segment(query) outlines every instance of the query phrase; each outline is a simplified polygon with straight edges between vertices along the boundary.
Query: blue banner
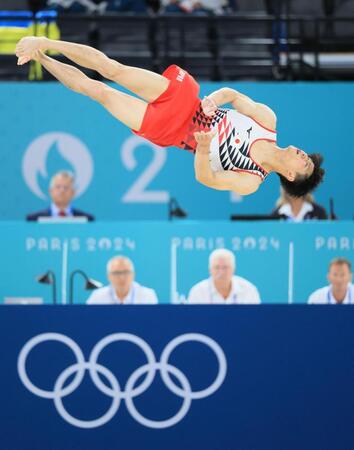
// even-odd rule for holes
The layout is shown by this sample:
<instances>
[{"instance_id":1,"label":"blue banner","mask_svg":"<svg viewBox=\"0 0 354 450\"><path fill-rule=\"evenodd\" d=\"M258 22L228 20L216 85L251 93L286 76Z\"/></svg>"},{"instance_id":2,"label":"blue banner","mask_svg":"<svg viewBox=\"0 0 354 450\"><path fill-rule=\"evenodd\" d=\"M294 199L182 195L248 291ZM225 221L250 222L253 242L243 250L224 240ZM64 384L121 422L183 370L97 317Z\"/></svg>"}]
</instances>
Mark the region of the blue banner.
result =
<instances>
[{"instance_id":1,"label":"blue banner","mask_svg":"<svg viewBox=\"0 0 354 450\"><path fill-rule=\"evenodd\" d=\"M52 302L52 286L39 284L35 280L36 276L51 270L55 273L57 295L60 303L68 304L72 296L75 303L84 303L91 292L84 290L84 281L80 276L70 277L75 270L81 269L90 277L106 283L106 263L113 255L122 254L131 258L135 265L137 282L156 290L160 303L183 303L193 285L208 277L208 259L212 250L222 247L232 250L236 257L236 273L252 282L259 290L262 302L291 303L305 303L312 291L328 284L326 277L330 260L341 255L354 262L354 228L351 222L337 223L333 222L283 223L261 222L257 223L217 222L134 222L74 224L39 224L15 222L0 223L0 247L4 262L0 282L0 298L2 302L5 297L41 297L47 303Z\"/></svg>"},{"instance_id":2,"label":"blue banner","mask_svg":"<svg viewBox=\"0 0 354 450\"><path fill-rule=\"evenodd\" d=\"M354 379L354 309L350 307L269 306L251 307L176 306L136 307L11 307L1 306L0 311L0 347L1 353L0 390L1 402L0 417L1 447L7 450L62 449L110 450L115 447L127 450L147 449L260 450L348 450L353 448Z\"/></svg>"},{"instance_id":3,"label":"blue banner","mask_svg":"<svg viewBox=\"0 0 354 450\"><path fill-rule=\"evenodd\" d=\"M241 197L207 188L195 182L192 155L179 149L162 149L134 135L93 101L83 96L78 95L55 83L36 84L16 83L1 83L0 88L0 114L1 120L0 151L0 187L4 194L0 207L0 218L5 219L23 219L27 213L42 209L48 204L48 186L50 178L57 170L66 169L73 171L77 180L77 206L95 215L98 220L163 219L167 216L167 203L170 197L176 197L191 219L228 219L231 213L270 213L279 195L279 183L277 175L272 175L255 195ZM351 98L354 92L354 83L329 83L325 84L305 83L228 83L233 87L274 109L278 117L278 144L283 147L293 144L309 152L321 152L324 156L327 173L325 181L316 194L316 199L328 209L329 199L333 198L337 215L342 219L351 219L353 213L354 185L352 181L353 154L348 138L353 131ZM202 96L222 86L218 83L202 83L201 90Z\"/></svg>"}]
</instances>

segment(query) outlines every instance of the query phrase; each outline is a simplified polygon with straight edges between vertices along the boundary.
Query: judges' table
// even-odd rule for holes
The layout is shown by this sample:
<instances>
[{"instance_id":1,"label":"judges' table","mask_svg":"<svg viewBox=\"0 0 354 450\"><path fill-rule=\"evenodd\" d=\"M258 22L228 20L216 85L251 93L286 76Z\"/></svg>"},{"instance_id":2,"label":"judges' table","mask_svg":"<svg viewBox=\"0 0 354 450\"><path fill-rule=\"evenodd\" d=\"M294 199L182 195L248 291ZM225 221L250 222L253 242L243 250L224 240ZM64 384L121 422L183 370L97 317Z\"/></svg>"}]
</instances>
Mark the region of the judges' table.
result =
<instances>
[{"instance_id":1,"label":"judges' table","mask_svg":"<svg viewBox=\"0 0 354 450\"><path fill-rule=\"evenodd\" d=\"M55 273L58 303L69 303L71 295L70 283L71 275L78 269L82 270L90 277L106 283L106 263L113 255L120 254L126 255L134 261L137 281L156 290L160 303L181 302L194 284L208 276L208 258L212 250L219 247L226 247L235 253L237 260L237 274L251 281L259 289L262 302L289 303L305 303L312 292L327 283L326 276L329 262L333 257L344 256L354 261L354 228L352 222L319 222L305 223L251 222L245 223L225 222L189 222L121 222L78 224L31 224L19 222L0 222L0 245L2 260L0 283L0 303L6 297L41 297L46 304L52 302L52 288L36 282L35 277L50 270ZM83 289L83 281L78 273L72 280L74 303L84 303L90 294Z\"/></svg>"},{"instance_id":2,"label":"judges' table","mask_svg":"<svg viewBox=\"0 0 354 450\"><path fill-rule=\"evenodd\" d=\"M1 351L0 392L1 402L0 415L1 447L7 450L62 449L110 450L114 448L167 450L193 449L214 450L234 449L273 450L347 450L353 447L354 389L354 307L281 305L241 306L58 306L0 306L0 346Z\"/></svg>"}]
</instances>

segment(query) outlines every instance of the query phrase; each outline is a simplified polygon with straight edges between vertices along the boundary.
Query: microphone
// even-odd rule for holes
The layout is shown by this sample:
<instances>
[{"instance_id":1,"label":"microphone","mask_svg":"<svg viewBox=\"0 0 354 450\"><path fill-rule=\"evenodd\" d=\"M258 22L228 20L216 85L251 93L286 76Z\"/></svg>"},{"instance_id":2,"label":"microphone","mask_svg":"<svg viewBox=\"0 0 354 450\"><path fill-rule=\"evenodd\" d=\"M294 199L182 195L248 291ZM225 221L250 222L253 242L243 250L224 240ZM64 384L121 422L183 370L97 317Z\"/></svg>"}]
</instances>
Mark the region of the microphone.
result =
<instances>
[{"instance_id":1,"label":"microphone","mask_svg":"<svg viewBox=\"0 0 354 450\"><path fill-rule=\"evenodd\" d=\"M333 198L330 198L329 216L329 219L332 220L336 220L338 219L334 212L334 202Z\"/></svg>"}]
</instances>

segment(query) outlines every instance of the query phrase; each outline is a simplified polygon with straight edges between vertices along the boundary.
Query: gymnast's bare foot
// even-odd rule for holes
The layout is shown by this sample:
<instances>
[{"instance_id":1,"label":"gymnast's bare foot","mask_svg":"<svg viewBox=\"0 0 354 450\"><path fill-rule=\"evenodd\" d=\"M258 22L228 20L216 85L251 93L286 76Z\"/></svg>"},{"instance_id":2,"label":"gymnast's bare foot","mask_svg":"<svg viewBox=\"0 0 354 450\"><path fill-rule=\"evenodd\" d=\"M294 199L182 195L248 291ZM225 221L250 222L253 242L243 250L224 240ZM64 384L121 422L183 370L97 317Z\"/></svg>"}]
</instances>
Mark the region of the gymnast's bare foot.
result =
<instances>
[{"instance_id":1,"label":"gymnast's bare foot","mask_svg":"<svg viewBox=\"0 0 354 450\"><path fill-rule=\"evenodd\" d=\"M20 40L17 45L15 53L18 58L18 66L26 63L33 59L36 52L40 51L44 51L47 39L48 38L42 37L25 37Z\"/></svg>"}]
</instances>

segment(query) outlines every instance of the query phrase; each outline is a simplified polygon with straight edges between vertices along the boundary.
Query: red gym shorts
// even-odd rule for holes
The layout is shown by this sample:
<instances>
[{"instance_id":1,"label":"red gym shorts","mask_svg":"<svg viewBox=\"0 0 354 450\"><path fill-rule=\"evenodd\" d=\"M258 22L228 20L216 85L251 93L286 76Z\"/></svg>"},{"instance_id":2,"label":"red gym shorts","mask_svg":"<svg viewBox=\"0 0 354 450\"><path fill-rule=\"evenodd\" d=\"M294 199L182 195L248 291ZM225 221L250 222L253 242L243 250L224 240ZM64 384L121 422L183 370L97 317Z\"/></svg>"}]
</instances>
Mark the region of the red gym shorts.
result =
<instances>
[{"instance_id":1,"label":"red gym shorts","mask_svg":"<svg viewBox=\"0 0 354 450\"><path fill-rule=\"evenodd\" d=\"M186 130L192 117L199 105L200 101L198 97L199 93L199 85L189 73L175 65L171 65L164 71L162 75L170 80L168 88L154 101L148 104L141 127L139 131L131 130L136 134L160 146L178 146L186 134Z\"/></svg>"}]
</instances>

